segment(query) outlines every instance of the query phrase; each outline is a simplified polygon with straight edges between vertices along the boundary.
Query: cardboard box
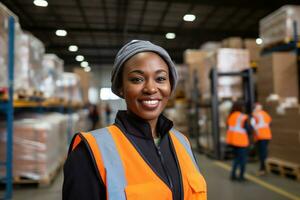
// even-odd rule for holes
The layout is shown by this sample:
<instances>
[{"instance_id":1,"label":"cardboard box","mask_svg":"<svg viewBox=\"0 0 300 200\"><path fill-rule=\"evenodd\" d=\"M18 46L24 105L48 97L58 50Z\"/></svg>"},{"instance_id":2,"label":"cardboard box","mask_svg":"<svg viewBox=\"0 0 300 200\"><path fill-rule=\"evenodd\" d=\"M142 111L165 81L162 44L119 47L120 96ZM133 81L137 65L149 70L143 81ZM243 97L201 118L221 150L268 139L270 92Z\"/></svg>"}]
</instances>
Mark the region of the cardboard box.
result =
<instances>
[{"instance_id":1,"label":"cardboard box","mask_svg":"<svg viewBox=\"0 0 300 200\"><path fill-rule=\"evenodd\" d=\"M222 41L222 47L225 48L235 48L239 49L243 48L243 42L242 38L238 37L231 37L227 38L223 40Z\"/></svg>"},{"instance_id":2,"label":"cardboard box","mask_svg":"<svg viewBox=\"0 0 300 200\"><path fill-rule=\"evenodd\" d=\"M257 72L258 76L257 77L258 95L260 100L263 100L271 94L276 94L283 98L286 97L298 97L298 77L296 55L292 52L277 52L268 55L262 56L260 59Z\"/></svg>"},{"instance_id":3,"label":"cardboard box","mask_svg":"<svg viewBox=\"0 0 300 200\"><path fill-rule=\"evenodd\" d=\"M204 55L205 57L205 51L194 49L187 49L186 51L185 49L184 56L184 63L188 65L192 65L196 63L202 62L203 58Z\"/></svg>"},{"instance_id":4,"label":"cardboard box","mask_svg":"<svg viewBox=\"0 0 300 200\"><path fill-rule=\"evenodd\" d=\"M87 72L86 72L81 68L75 68L74 71L74 73L78 75L80 79L80 86L82 91L83 101L84 103L88 103L89 101L88 96L88 92L90 87L91 73Z\"/></svg>"},{"instance_id":5,"label":"cardboard box","mask_svg":"<svg viewBox=\"0 0 300 200\"><path fill-rule=\"evenodd\" d=\"M261 46L256 43L256 39L245 39L244 42L244 48L248 50L249 51L250 59L251 62L258 62L260 57L261 50Z\"/></svg>"}]
</instances>

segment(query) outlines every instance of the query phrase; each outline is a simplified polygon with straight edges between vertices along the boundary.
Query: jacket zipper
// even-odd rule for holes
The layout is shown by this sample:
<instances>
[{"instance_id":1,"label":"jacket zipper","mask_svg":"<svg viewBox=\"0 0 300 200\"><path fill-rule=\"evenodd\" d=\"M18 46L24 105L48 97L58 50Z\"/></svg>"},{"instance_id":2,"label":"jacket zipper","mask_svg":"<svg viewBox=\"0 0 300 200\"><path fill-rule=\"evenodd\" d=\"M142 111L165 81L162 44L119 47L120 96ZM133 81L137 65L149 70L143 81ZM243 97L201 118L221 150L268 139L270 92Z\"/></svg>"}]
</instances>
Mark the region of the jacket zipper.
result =
<instances>
[{"instance_id":1,"label":"jacket zipper","mask_svg":"<svg viewBox=\"0 0 300 200\"><path fill-rule=\"evenodd\" d=\"M158 155L162 164L163 169L167 177L168 181L171 191L172 191L173 191L174 187L173 184L172 179L171 179L169 174L165 167L165 162L160 150L160 147L155 145L156 144L154 144L156 148ZM172 197L174 200L174 193L172 192Z\"/></svg>"},{"instance_id":2,"label":"jacket zipper","mask_svg":"<svg viewBox=\"0 0 300 200\"><path fill-rule=\"evenodd\" d=\"M180 199L182 200L184 199L183 184L182 178L181 167L180 167L177 155L175 152L176 152L175 149L173 142L170 136L170 132L169 135L169 140L171 148L172 148L172 152L176 162L179 174L179 178L180 190Z\"/></svg>"}]
</instances>

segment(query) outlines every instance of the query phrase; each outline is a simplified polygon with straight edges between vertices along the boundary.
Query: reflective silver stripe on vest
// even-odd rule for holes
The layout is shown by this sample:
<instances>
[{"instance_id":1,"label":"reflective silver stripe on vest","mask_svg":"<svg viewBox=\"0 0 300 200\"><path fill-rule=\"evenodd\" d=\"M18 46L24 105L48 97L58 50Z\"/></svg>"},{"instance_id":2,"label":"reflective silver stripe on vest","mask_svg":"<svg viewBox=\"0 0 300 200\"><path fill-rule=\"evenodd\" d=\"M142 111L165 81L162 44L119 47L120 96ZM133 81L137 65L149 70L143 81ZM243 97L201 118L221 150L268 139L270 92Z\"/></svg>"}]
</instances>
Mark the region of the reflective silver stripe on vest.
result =
<instances>
[{"instance_id":1,"label":"reflective silver stripe on vest","mask_svg":"<svg viewBox=\"0 0 300 200\"><path fill-rule=\"evenodd\" d=\"M255 129L257 130L261 128L269 128L269 126L264 120L264 118L262 114L258 113L257 113L254 115L257 119L258 117L258 123L259 124L255 125Z\"/></svg>"},{"instance_id":2,"label":"reflective silver stripe on vest","mask_svg":"<svg viewBox=\"0 0 300 200\"><path fill-rule=\"evenodd\" d=\"M125 188L127 184L127 183L123 166L120 156L117 150L116 145L112 137L112 136L107 128L103 128L91 132L91 133L94 137L95 138L103 160L105 169L106 171L106 183L108 199L111 200L126 200L125 193Z\"/></svg>"},{"instance_id":3,"label":"reflective silver stripe on vest","mask_svg":"<svg viewBox=\"0 0 300 200\"><path fill-rule=\"evenodd\" d=\"M180 142L182 144L189 155L194 164L199 172L200 172L199 168L197 164L193 154L192 151L192 150L189 143L188 142L181 133L174 129L171 129L171 132L175 134L174 135Z\"/></svg>"},{"instance_id":4,"label":"reflective silver stripe on vest","mask_svg":"<svg viewBox=\"0 0 300 200\"><path fill-rule=\"evenodd\" d=\"M232 131L240 133L246 133L246 131L242 126L243 114L240 114L237 119L237 122L235 126L229 126L229 130Z\"/></svg>"}]
</instances>

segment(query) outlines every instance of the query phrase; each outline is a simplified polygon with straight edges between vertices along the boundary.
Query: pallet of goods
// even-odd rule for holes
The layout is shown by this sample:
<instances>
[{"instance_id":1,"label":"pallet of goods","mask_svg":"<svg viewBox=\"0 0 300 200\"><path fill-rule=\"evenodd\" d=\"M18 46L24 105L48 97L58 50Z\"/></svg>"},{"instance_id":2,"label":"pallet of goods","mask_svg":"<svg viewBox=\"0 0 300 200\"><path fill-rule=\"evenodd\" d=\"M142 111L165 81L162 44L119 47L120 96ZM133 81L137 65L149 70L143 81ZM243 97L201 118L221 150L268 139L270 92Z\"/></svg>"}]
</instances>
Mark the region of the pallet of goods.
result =
<instances>
[{"instance_id":1,"label":"pallet of goods","mask_svg":"<svg viewBox=\"0 0 300 200\"><path fill-rule=\"evenodd\" d=\"M266 102L264 106L266 111L271 115L272 119L271 125L272 135L272 139L269 145L269 154L270 158L267 163L269 171L279 174L283 176L293 177L299 180L300 152L300 123L299 125L300 117L300 107L296 98L293 99L289 99L273 101Z\"/></svg>"},{"instance_id":2,"label":"pallet of goods","mask_svg":"<svg viewBox=\"0 0 300 200\"><path fill-rule=\"evenodd\" d=\"M19 184L34 183L44 185L51 182L57 173L58 169L62 166L63 160L66 156L67 150L67 122L68 118L62 114L57 113L45 114L41 114L23 113L17 117L14 123L13 156L14 154L13 163L13 176L15 183ZM3 121L0 126L0 157L2 161L5 157L6 135L6 126ZM5 169L1 169L0 173L4 175Z\"/></svg>"},{"instance_id":3,"label":"pallet of goods","mask_svg":"<svg viewBox=\"0 0 300 200\"><path fill-rule=\"evenodd\" d=\"M296 24L298 32L298 36L299 38L300 22L300 6L290 5L285 5L267 16L261 19L259 23L259 33L260 37L263 41L263 47L266 48L286 43L293 41L294 37L294 27L293 23L296 22Z\"/></svg>"}]
</instances>

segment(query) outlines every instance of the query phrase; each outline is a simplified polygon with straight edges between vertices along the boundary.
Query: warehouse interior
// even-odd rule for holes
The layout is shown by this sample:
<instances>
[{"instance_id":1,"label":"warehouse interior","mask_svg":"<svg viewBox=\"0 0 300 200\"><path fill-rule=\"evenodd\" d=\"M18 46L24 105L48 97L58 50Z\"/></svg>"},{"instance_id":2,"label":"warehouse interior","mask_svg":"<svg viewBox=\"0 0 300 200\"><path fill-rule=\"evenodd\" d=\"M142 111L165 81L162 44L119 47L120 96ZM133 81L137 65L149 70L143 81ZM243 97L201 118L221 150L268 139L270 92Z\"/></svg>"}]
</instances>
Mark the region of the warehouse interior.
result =
<instances>
[{"instance_id":1,"label":"warehouse interior","mask_svg":"<svg viewBox=\"0 0 300 200\"><path fill-rule=\"evenodd\" d=\"M67 155L68 147L74 134L104 127L114 122L117 111L126 109L126 102L111 92L111 72L116 54L123 45L132 40L148 40L166 49L176 66L180 78L175 92L164 110L164 115L173 121L174 127L189 138L201 172L207 182L208 200L223 199L266 199L279 200L289 199L300 200L300 73L300 41L300 2L295 0L265 2L256 0L250 1L182 0L1 0L0 5L0 179L0 199L42 199L47 200L62 199L63 167ZM246 171L246 182L230 181L230 173L233 156L232 151L226 143L227 120L234 102L240 104L250 117L256 104L260 103L272 119L271 125L272 139L269 144L266 166L267 174L263 176L257 174L259 163L257 147L251 135ZM92 109L96 107L97 123L91 120Z\"/></svg>"}]
</instances>

